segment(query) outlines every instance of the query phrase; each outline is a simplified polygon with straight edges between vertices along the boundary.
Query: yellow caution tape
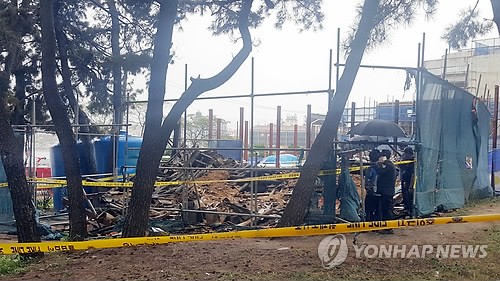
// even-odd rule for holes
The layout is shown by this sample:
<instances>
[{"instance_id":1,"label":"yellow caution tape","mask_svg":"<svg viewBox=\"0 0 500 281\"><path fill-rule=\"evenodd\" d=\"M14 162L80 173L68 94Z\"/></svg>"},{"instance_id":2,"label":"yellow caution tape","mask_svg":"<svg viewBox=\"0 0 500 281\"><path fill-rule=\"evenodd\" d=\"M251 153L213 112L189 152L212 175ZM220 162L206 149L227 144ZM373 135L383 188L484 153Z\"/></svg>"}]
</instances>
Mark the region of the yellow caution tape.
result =
<instances>
[{"instance_id":1,"label":"yellow caution tape","mask_svg":"<svg viewBox=\"0 0 500 281\"><path fill-rule=\"evenodd\" d=\"M38 184L37 185L37 189L50 189L64 187L66 186L61 184L43 183L40 183ZM8 183L0 183L0 188L8 187Z\"/></svg>"},{"instance_id":2,"label":"yellow caution tape","mask_svg":"<svg viewBox=\"0 0 500 281\"><path fill-rule=\"evenodd\" d=\"M209 184L213 183L236 182L264 181L271 180L282 180L299 178L301 172L291 172L293 173L278 174L266 176L262 176L239 179L231 180L213 180L201 181L197 180L193 181L160 181L155 183L155 186L163 186L187 184ZM133 182L107 182L102 180L113 179L113 176L95 181L91 181L83 180L81 185L85 186L96 187L125 188L133 186ZM40 187L44 189L61 187L68 184L66 180L47 178L34 178L30 181L44 183L46 184ZM340 168L335 170L323 170L318 173L318 176L323 176L336 174L340 174ZM406 164L414 162L413 160L407 160L394 163L396 165ZM359 171L361 167L351 167L349 171ZM4 184L0 184L0 188L8 186L5 182Z\"/></svg>"},{"instance_id":3,"label":"yellow caution tape","mask_svg":"<svg viewBox=\"0 0 500 281\"><path fill-rule=\"evenodd\" d=\"M253 238L287 237L296 236L328 235L342 233L363 232L383 229L413 227L421 227L440 224L459 223L485 222L500 221L500 214L449 217L417 219L382 221L315 225L294 227L276 228L216 233L185 235L179 235L152 237L122 238L95 240L76 242L45 242L23 243L12 243L0 244L0 254L15 254L39 252L50 252L76 250L86 250L92 248L98 249L145 245L168 244L166 243L201 241L230 239Z\"/></svg>"},{"instance_id":4,"label":"yellow caution tape","mask_svg":"<svg viewBox=\"0 0 500 281\"><path fill-rule=\"evenodd\" d=\"M38 190L49 189L60 188L65 187L65 185L57 184L37 184L36 189Z\"/></svg>"},{"instance_id":5,"label":"yellow caution tape","mask_svg":"<svg viewBox=\"0 0 500 281\"><path fill-rule=\"evenodd\" d=\"M66 185L67 184L67 180L60 179L46 178L31 178L30 181L37 182L45 183L58 184Z\"/></svg>"},{"instance_id":6,"label":"yellow caution tape","mask_svg":"<svg viewBox=\"0 0 500 281\"><path fill-rule=\"evenodd\" d=\"M96 179L94 180L96 181L111 181L115 179L115 177L113 176L109 176L107 177ZM127 174L127 177L130 177L135 176L135 173L131 173L133 174ZM122 178L122 176L121 175L117 175L116 178Z\"/></svg>"}]
</instances>

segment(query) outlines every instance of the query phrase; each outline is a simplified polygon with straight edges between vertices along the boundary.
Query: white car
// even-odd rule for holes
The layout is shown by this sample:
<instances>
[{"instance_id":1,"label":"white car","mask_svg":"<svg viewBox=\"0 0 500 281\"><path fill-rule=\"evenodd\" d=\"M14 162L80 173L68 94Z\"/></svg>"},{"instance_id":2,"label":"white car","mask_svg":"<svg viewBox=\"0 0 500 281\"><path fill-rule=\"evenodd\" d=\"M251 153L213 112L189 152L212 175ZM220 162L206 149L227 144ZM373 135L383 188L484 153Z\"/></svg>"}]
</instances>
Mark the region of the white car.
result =
<instances>
[{"instance_id":1,"label":"white car","mask_svg":"<svg viewBox=\"0 0 500 281\"><path fill-rule=\"evenodd\" d=\"M297 167L299 164L299 160L297 156L290 154L280 154L280 167L283 168ZM260 161L257 165L259 167L275 168L276 166L276 155L271 155L267 157L266 157Z\"/></svg>"}]
</instances>

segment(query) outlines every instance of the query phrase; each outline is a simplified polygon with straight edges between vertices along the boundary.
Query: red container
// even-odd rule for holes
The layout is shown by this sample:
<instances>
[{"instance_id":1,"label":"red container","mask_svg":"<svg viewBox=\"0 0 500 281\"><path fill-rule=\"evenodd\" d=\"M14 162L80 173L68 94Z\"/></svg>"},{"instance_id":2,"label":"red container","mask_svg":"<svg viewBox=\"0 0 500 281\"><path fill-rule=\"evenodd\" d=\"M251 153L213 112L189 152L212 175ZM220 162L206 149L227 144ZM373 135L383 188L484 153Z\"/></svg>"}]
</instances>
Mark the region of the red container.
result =
<instances>
[{"instance_id":1,"label":"red container","mask_svg":"<svg viewBox=\"0 0 500 281\"><path fill-rule=\"evenodd\" d=\"M51 168L49 167L40 167L36 168L36 177L39 178L47 178L51 177Z\"/></svg>"}]
</instances>

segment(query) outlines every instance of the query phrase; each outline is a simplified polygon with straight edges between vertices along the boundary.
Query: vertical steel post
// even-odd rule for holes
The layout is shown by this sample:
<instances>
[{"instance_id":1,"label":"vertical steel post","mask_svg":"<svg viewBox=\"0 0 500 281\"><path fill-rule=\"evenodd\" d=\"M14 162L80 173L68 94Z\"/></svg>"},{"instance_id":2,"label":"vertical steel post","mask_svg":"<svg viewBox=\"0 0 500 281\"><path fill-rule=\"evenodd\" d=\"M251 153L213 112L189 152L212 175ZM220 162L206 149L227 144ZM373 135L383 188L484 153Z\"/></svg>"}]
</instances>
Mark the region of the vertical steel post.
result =
<instances>
[{"instance_id":1,"label":"vertical steel post","mask_svg":"<svg viewBox=\"0 0 500 281\"><path fill-rule=\"evenodd\" d=\"M254 123L255 107L254 86L254 64L255 60L252 56L251 63L251 86L250 97L251 101L250 116L250 149L251 157L253 157L254 135Z\"/></svg>"},{"instance_id":2,"label":"vertical steel post","mask_svg":"<svg viewBox=\"0 0 500 281\"><path fill-rule=\"evenodd\" d=\"M240 107L240 111L239 126L239 132L238 136L241 141L243 141L243 137L244 131L243 133L244 127L244 108L242 107Z\"/></svg>"},{"instance_id":3,"label":"vertical steel post","mask_svg":"<svg viewBox=\"0 0 500 281\"><path fill-rule=\"evenodd\" d=\"M494 191L495 189L495 173L494 175L495 169L495 163L496 165L495 156L497 147L498 129L498 116L499 94L499 86L495 84L494 104L493 125L492 146L492 159L491 180L491 185Z\"/></svg>"},{"instance_id":4,"label":"vertical steel post","mask_svg":"<svg viewBox=\"0 0 500 281\"><path fill-rule=\"evenodd\" d=\"M253 56L251 60L251 65L250 98L251 102L250 115L250 155L252 167L256 166L256 162L257 158L256 155L254 158L254 112L255 108L254 99L254 73L255 69L254 65L255 61ZM258 211L257 208L257 197L255 185L255 181L252 180L250 184L251 184L251 189L253 200L253 204L251 203L251 207L253 205L253 209L251 208L251 213L256 215ZM251 179L255 176L253 169L250 171ZM255 225L255 220L252 220L252 225ZM248 135L247 138L248 141Z\"/></svg>"},{"instance_id":5,"label":"vertical steel post","mask_svg":"<svg viewBox=\"0 0 500 281\"><path fill-rule=\"evenodd\" d=\"M242 107L240 107L240 111L239 126L239 139L242 143L242 147L243 147L244 135L244 108ZM240 154L241 159L243 160L243 150Z\"/></svg>"},{"instance_id":6,"label":"vertical steel post","mask_svg":"<svg viewBox=\"0 0 500 281\"><path fill-rule=\"evenodd\" d=\"M79 95L78 91L75 91L76 95L76 101L75 118L75 124L78 125L80 124L79 119L80 112L79 111ZM78 140L79 136L78 137L79 131L79 126L76 126L74 130L75 132L75 139ZM114 128L113 129L114 131Z\"/></svg>"},{"instance_id":7,"label":"vertical steel post","mask_svg":"<svg viewBox=\"0 0 500 281\"><path fill-rule=\"evenodd\" d=\"M466 90L468 91L469 84L468 81L469 72L470 64L467 64L466 72L464 81L465 89Z\"/></svg>"},{"instance_id":8,"label":"vertical steel post","mask_svg":"<svg viewBox=\"0 0 500 281\"><path fill-rule=\"evenodd\" d=\"M425 50L426 38L426 34L425 31L422 35L422 41L421 58L420 67L425 67Z\"/></svg>"},{"instance_id":9,"label":"vertical steel post","mask_svg":"<svg viewBox=\"0 0 500 281\"><path fill-rule=\"evenodd\" d=\"M296 123L294 126L294 130L293 147L294 149L298 148L298 126ZM295 153L297 153L296 151Z\"/></svg>"},{"instance_id":10,"label":"vertical steel post","mask_svg":"<svg viewBox=\"0 0 500 281\"><path fill-rule=\"evenodd\" d=\"M187 108L184 112L184 117L183 136L183 145L185 149L187 146ZM188 66L189 65L185 64L184 87L184 91L186 91L188 87ZM184 154L186 154L185 152Z\"/></svg>"},{"instance_id":11,"label":"vertical steel post","mask_svg":"<svg viewBox=\"0 0 500 281\"><path fill-rule=\"evenodd\" d=\"M331 48L329 51L329 62L328 81L328 111L330 111L332 107L333 94L332 85L332 75L333 69L332 71L333 57L333 51Z\"/></svg>"},{"instance_id":12,"label":"vertical steel post","mask_svg":"<svg viewBox=\"0 0 500 281\"><path fill-rule=\"evenodd\" d=\"M188 190L189 186L185 183L182 187L182 208L185 209L189 209L189 199ZM187 148L187 108L184 112L184 116L183 137L183 145L184 149ZM188 66L189 65L185 64L184 83L184 91L186 91L188 87ZM188 152L187 150L183 150L183 159L184 165L187 165L188 159ZM183 178L186 182L187 181L189 180L188 175L189 171L185 170L182 172ZM182 215L184 221L186 221L187 218L185 218L189 215L187 212L183 212Z\"/></svg>"},{"instance_id":13,"label":"vertical steel post","mask_svg":"<svg viewBox=\"0 0 500 281\"><path fill-rule=\"evenodd\" d=\"M336 54L336 83L335 85L337 90L339 86L339 84L338 86L340 74L340 36L340 28L337 28L337 35Z\"/></svg>"},{"instance_id":14,"label":"vertical steel post","mask_svg":"<svg viewBox=\"0 0 500 281\"><path fill-rule=\"evenodd\" d=\"M312 138L311 134L312 120L311 105L309 104L307 105L306 122L306 147L307 149L311 148L311 144Z\"/></svg>"},{"instance_id":15,"label":"vertical steel post","mask_svg":"<svg viewBox=\"0 0 500 281\"><path fill-rule=\"evenodd\" d=\"M221 139L221 134L222 124L222 120L221 118L217 118L216 123L217 121L216 135L216 139L219 140Z\"/></svg>"},{"instance_id":16,"label":"vertical steel post","mask_svg":"<svg viewBox=\"0 0 500 281\"><path fill-rule=\"evenodd\" d=\"M399 100L395 100L394 105L394 124L395 122L398 126L399 124L400 106L400 102ZM397 148L397 141L398 141L397 137L394 137L394 141L396 144L396 150Z\"/></svg>"},{"instance_id":17,"label":"vertical steel post","mask_svg":"<svg viewBox=\"0 0 500 281\"><path fill-rule=\"evenodd\" d=\"M491 102L490 91L488 88L487 95L487 107L490 111Z\"/></svg>"},{"instance_id":18,"label":"vertical steel post","mask_svg":"<svg viewBox=\"0 0 500 281\"><path fill-rule=\"evenodd\" d=\"M213 138L213 109L209 109L208 123L208 139L210 142Z\"/></svg>"},{"instance_id":19,"label":"vertical steel post","mask_svg":"<svg viewBox=\"0 0 500 281\"><path fill-rule=\"evenodd\" d=\"M337 28L337 34L336 53L336 83L335 85L336 89L335 89L337 92L339 87L340 71L340 28ZM338 129L334 134L334 140L337 141L338 139ZM334 147L336 150L337 146L336 143Z\"/></svg>"},{"instance_id":20,"label":"vertical steel post","mask_svg":"<svg viewBox=\"0 0 500 281\"><path fill-rule=\"evenodd\" d=\"M479 75L478 83L476 88L476 92L475 96L477 97L479 93L480 85L481 87L482 74Z\"/></svg>"},{"instance_id":21,"label":"vertical steel post","mask_svg":"<svg viewBox=\"0 0 500 281\"><path fill-rule=\"evenodd\" d=\"M363 119L362 117L361 121L366 121L366 96L364 96L363 105L363 115L362 113Z\"/></svg>"},{"instance_id":22,"label":"vertical steel post","mask_svg":"<svg viewBox=\"0 0 500 281\"><path fill-rule=\"evenodd\" d=\"M355 123L356 119L355 121L356 111L356 104L357 103L353 102L351 104L351 111L350 120L351 118L350 122L351 130L355 125ZM350 134L351 137L355 136L353 135L355 134Z\"/></svg>"},{"instance_id":23,"label":"vertical steel post","mask_svg":"<svg viewBox=\"0 0 500 281\"><path fill-rule=\"evenodd\" d=\"M29 174L31 178L37 177L36 172L36 119L36 99L34 94L32 97L32 109L31 124L32 126L30 132L31 139L30 164L30 170ZM33 197L36 203L37 196L36 191L36 187L37 187L36 183L33 183L32 188L33 186Z\"/></svg>"},{"instance_id":24,"label":"vertical steel post","mask_svg":"<svg viewBox=\"0 0 500 281\"><path fill-rule=\"evenodd\" d=\"M125 143L124 156L124 160L125 166L127 166L128 160L128 146L129 126L129 106L130 96L128 91L126 91L126 104L127 102L126 110L126 114L125 119L126 117L125 136ZM123 172L123 174L126 180L127 177L127 167L125 167Z\"/></svg>"},{"instance_id":25,"label":"vertical steel post","mask_svg":"<svg viewBox=\"0 0 500 281\"><path fill-rule=\"evenodd\" d=\"M276 133L276 167L279 168L280 166L280 156L281 134L281 106L277 106L277 114Z\"/></svg>"},{"instance_id":26,"label":"vertical steel post","mask_svg":"<svg viewBox=\"0 0 500 281\"><path fill-rule=\"evenodd\" d=\"M420 176L421 166L420 162L418 161L419 157L420 134L418 124L418 115L419 105L418 105L421 88L421 82L422 76L421 67L423 67L423 55L422 46L423 42L418 44L417 69L418 67L416 78L416 92L414 102L414 106L413 110L414 110L415 119L413 120L415 132L415 139L417 143L417 148L415 151L415 158L414 173L415 177L414 178L413 201L411 213L411 217L415 218L417 213L416 204L417 190L419 186L418 184L418 180ZM425 40L425 32L424 34L424 42Z\"/></svg>"},{"instance_id":27,"label":"vertical steel post","mask_svg":"<svg viewBox=\"0 0 500 281\"><path fill-rule=\"evenodd\" d=\"M442 75L442 79L445 80L446 80L447 69L448 53L448 49L445 50L444 62Z\"/></svg>"},{"instance_id":28,"label":"vertical steel post","mask_svg":"<svg viewBox=\"0 0 500 281\"><path fill-rule=\"evenodd\" d=\"M273 123L270 123L269 126L269 155L272 155L273 153L273 134L274 136L273 127Z\"/></svg>"},{"instance_id":29,"label":"vertical steel post","mask_svg":"<svg viewBox=\"0 0 500 281\"><path fill-rule=\"evenodd\" d=\"M249 122L247 121L245 121L244 130L244 136L243 140L244 144L244 149L243 153L244 155L243 159L246 161L248 161L248 157L249 139Z\"/></svg>"}]
</instances>

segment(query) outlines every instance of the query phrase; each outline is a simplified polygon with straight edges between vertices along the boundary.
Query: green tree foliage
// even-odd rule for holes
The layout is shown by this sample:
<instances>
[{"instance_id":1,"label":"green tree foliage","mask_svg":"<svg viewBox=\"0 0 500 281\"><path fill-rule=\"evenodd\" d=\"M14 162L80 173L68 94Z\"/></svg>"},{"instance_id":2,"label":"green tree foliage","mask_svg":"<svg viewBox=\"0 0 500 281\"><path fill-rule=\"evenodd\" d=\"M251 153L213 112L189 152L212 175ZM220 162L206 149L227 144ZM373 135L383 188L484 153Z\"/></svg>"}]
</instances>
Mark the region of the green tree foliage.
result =
<instances>
[{"instance_id":1,"label":"green tree foliage","mask_svg":"<svg viewBox=\"0 0 500 281\"><path fill-rule=\"evenodd\" d=\"M367 44L367 50L370 50L380 44L389 40L391 31L393 31L401 26L410 26L418 16L422 13L427 17L431 17L437 9L438 0L400 0L396 1L390 0L381 1L375 18L373 27L370 33L370 37ZM355 21L350 28L347 38L343 43L343 47L347 55L348 54L352 44L356 30L358 29L360 19L362 15L362 5L358 5L356 8L357 14Z\"/></svg>"},{"instance_id":2,"label":"green tree foliage","mask_svg":"<svg viewBox=\"0 0 500 281\"><path fill-rule=\"evenodd\" d=\"M446 27L445 34L441 37L448 42L450 49L460 49L467 46L470 42L470 40L487 34L493 27L493 22L480 18L480 12L478 8L479 0L478 0L474 7L468 7L467 9L463 9L460 13L457 21L454 23Z\"/></svg>"},{"instance_id":3,"label":"green tree foliage","mask_svg":"<svg viewBox=\"0 0 500 281\"><path fill-rule=\"evenodd\" d=\"M77 1L73 0L60 1L60 9L56 19L61 25L61 29L68 46L68 55L72 68L72 82L75 86L74 90L84 99L88 101L87 109L92 114L106 115L113 112L112 102L113 68L114 63L118 63L123 72L118 79L123 82L122 90L126 90L125 86L132 75L145 74L152 54L152 37L154 22L154 15L136 10L130 10L125 5L127 1L113 1L116 5L116 15L112 13L107 6L96 0ZM112 52L111 36L112 22L112 17L116 17L119 24L119 56L115 58Z\"/></svg>"}]
</instances>

